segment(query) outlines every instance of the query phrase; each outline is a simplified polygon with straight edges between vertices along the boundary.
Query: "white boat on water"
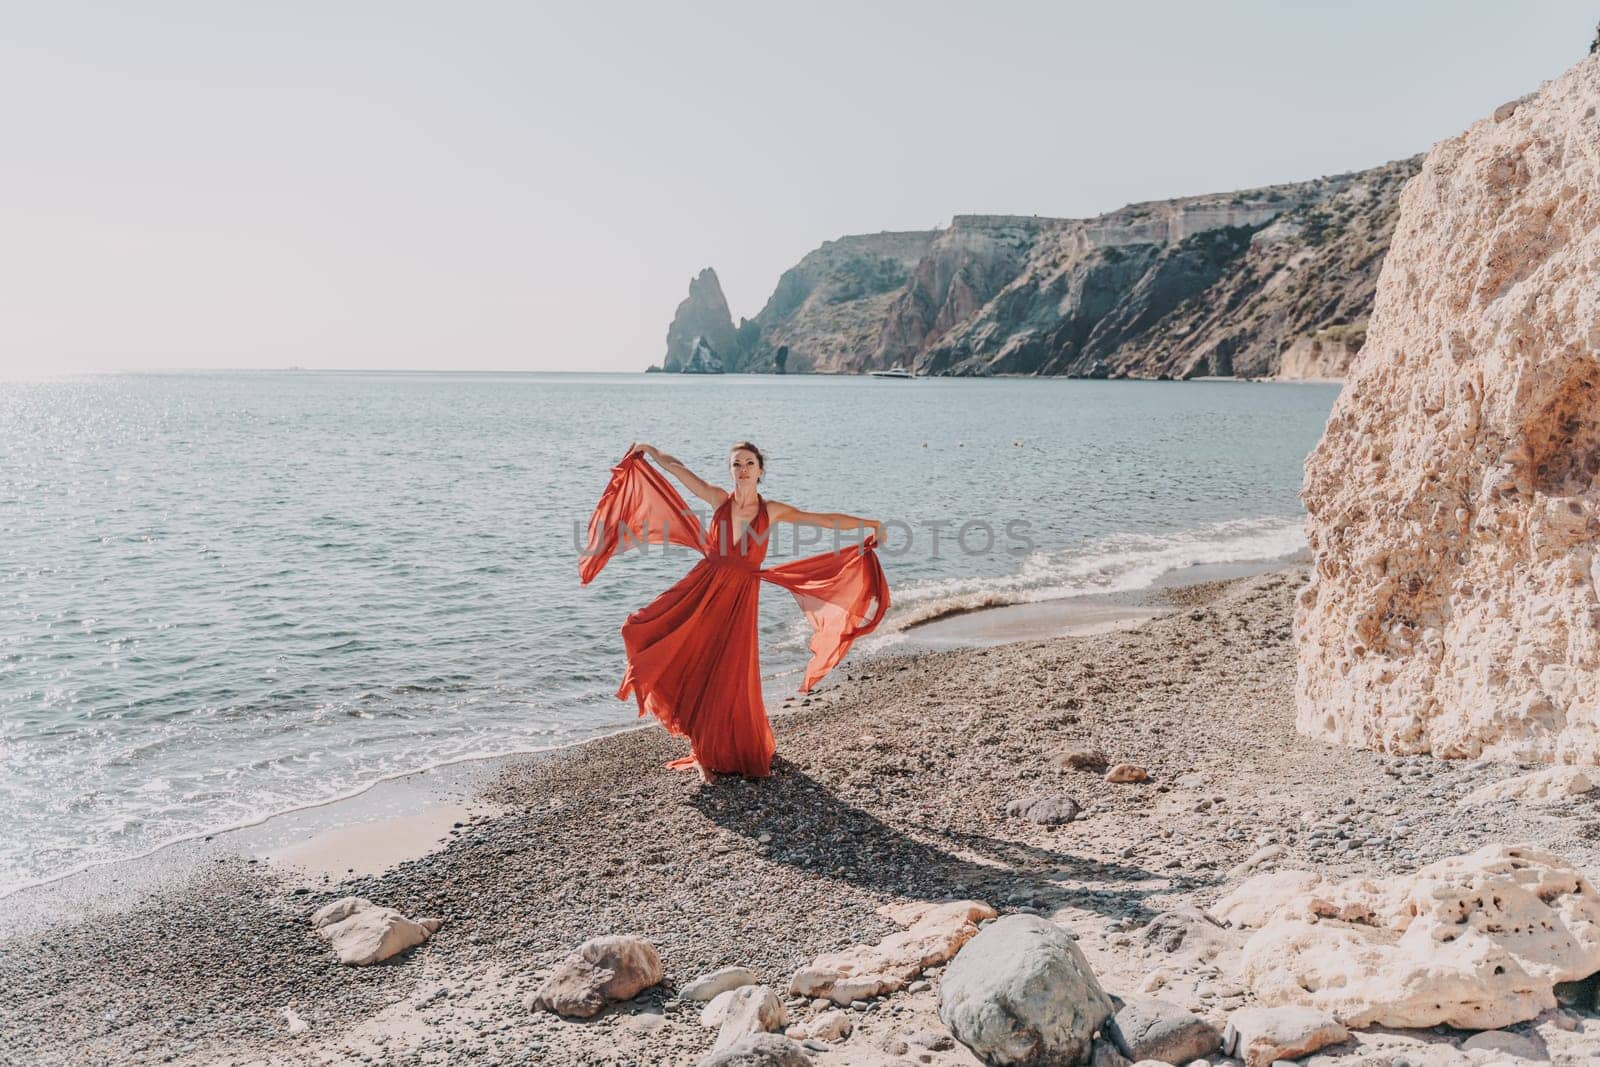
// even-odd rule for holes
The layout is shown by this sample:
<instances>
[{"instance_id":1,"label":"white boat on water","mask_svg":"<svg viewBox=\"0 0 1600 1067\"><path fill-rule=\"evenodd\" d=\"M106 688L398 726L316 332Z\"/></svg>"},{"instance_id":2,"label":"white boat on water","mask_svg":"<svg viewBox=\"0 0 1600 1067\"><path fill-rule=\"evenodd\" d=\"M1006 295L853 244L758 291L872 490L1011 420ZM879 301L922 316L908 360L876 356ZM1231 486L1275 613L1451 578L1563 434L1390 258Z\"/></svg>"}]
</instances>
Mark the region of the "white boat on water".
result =
<instances>
[{"instance_id":1,"label":"white boat on water","mask_svg":"<svg viewBox=\"0 0 1600 1067\"><path fill-rule=\"evenodd\" d=\"M874 370L869 372L871 376L879 378L900 379L911 379L917 376L903 368L902 364L897 363L887 370Z\"/></svg>"}]
</instances>

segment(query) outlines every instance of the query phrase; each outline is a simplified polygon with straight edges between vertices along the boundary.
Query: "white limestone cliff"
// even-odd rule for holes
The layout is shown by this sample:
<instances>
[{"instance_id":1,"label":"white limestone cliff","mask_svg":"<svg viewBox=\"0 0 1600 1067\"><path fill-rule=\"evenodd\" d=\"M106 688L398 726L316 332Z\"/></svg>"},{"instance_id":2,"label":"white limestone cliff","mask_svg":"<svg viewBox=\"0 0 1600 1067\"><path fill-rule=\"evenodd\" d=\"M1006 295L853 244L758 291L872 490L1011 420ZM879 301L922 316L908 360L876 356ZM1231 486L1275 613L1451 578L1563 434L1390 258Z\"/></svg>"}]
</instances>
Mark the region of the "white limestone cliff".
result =
<instances>
[{"instance_id":1,"label":"white limestone cliff","mask_svg":"<svg viewBox=\"0 0 1600 1067\"><path fill-rule=\"evenodd\" d=\"M1592 55L1561 76L1434 148L1402 195L1399 221L1381 275L1366 341L1307 468L1304 492L1315 571L1296 612L1298 727L1305 733L1349 745L1450 757L1488 756L1590 764L1600 759L1600 358L1600 58Z\"/></svg>"}]
</instances>

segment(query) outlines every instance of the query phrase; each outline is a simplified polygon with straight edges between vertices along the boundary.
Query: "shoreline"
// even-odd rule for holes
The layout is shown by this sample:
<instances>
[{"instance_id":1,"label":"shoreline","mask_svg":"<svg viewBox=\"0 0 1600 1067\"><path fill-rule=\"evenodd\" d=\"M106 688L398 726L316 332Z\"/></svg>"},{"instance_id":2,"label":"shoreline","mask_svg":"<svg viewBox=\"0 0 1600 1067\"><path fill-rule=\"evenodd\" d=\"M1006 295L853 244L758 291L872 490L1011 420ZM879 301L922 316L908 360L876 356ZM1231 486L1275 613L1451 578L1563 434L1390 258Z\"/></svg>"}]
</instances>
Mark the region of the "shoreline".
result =
<instances>
[{"instance_id":1,"label":"shoreline","mask_svg":"<svg viewBox=\"0 0 1600 1067\"><path fill-rule=\"evenodd\" d=\"M15 921L35 910L26 899L60 887L72 898L92 894L143 863L165 868L167 854L195 850L211 858L231 854L268 862L288 846L285 839L309 829L310 837L296 837L307 855L315 855L314 840L394 819L393 833L410 833L403 821L409 814L427 823L432 812L453 805L459 776L492 775L505 761L546 757L626 733L657 728L653 720L644 719L566 742L484 755L468 755L389 774L325 799L295 805L240 822L192 832L129 856L98 860L0 892L0 921ZM891 635L891 643L852 658L858 664L883 655L954 650L1072 636L1086 636L1137 626L1176 608L1165 599L1170 590L1267 572L1294 563L1301 554L1218 564L1191 564L1164 572L1147 586L1117 592L958 608L931 619L920 620ZM788 685L798 669L763 678L764 698L771 718L825 699L852 664L845 663L811 693L801 696ZM395 863L420 857L422 851L394 849ZM189 867L200 858L184 857L178 866Z\"/></svg>"},{"instance_id":2,"label":"shoreline","mask_svg":"<svg viewBox=\"0 0 1600 1067\"><path fill-rule=\"evenodd\" d=\"M1128 590L969 607L955 607L939 615L914 622L895 634L903 639L888 647L896 651L943 651L1096 634L1134 627L1176 609L1172 599L1173 590L1262 574L1309 561L1309 555L1303 550L1288 555L1218 563L1189 564L1160 573L1149 585Z\"/></svg>"},{"instance_id":3,"label":"shoreline","mask_svg":"<svg viewBox=\"0 0 1600 1067\"><path fill-rule=\"evenodd\" d=\"M90 861L77 867L14 886L0 893L0 917L7 915L7 905L16 898L77 879L92 878L110 869L152 861L159 862L163 853L208 843L217 838L242 839L252 836L252 832L264 832L272 823L301 816L308 817L326 809L359 807L369 794L391 788L416 787L411 780L426 776L449 776L456 770L513 758L533 757L592 742L599 737L587 737L560 744L486 755L467 755L388 774L327 798L298 804L237 822L191 832L165 841L132 855ZM606 737L645 727L629 725L598 735Z\"/></svg>"}]
</instances>

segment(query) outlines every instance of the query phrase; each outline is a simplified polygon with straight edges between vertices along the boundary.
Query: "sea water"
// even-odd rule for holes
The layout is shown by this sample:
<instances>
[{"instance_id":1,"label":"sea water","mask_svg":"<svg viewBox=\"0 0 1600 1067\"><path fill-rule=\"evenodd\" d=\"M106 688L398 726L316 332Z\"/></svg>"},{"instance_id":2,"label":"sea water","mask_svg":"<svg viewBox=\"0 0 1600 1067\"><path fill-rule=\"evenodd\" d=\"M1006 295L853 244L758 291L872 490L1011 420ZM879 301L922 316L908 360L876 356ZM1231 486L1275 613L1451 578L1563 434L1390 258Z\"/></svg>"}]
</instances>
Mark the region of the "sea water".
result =
<instances>
[{"instance_id":1,"label":"sea water","mask_svg":"<svg viewBox=\"0 0 1600 1067\"><path fill-rule=\"evenodd\" d=\"M0 891L355 791L385 777L454 760L571 743L633 725L636 708L613 697L624 665L618 625L693 565L687 550L622 553L586 588L576 578L583 525L629 441L649 441L724 487L728 444L748 437L767 453L763 496L801 507L889 521L882 557L894 604L882 628L851 655L894 646L912 622L958 607L1136 589L1181 566L1280 557L1303 546L1298 491L1304 457L1320 435L1336 385L987 379L878 380L864 377L244 372L87 376L0 386ZM762 588L762 671L776 684L798 684L807 633L791 595ZM833 534L797 541L795 527L776 528L767 563L832 549Z\"/></svg>"}]
</instances>

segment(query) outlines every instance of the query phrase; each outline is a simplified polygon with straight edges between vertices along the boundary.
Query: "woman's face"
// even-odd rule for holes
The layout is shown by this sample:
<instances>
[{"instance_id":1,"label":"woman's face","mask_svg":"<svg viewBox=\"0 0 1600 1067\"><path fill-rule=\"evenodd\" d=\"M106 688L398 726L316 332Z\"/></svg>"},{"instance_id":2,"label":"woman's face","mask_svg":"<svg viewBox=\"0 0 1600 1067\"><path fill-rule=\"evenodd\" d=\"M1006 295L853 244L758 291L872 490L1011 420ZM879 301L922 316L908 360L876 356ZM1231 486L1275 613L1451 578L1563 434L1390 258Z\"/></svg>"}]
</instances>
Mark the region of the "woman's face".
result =
<instances>
[{"instance_id":1,"label":"woman's face","mask_svg":"<svg viewBox=\"0 0 1600 1067\"><path fill-rule=\"evenodd\" d=\"M735 489L746 486L754 489L761 473L761 466L754 453L744 449L736 449L729 454L729 467Z\"/></svg>"}]
</instances>

